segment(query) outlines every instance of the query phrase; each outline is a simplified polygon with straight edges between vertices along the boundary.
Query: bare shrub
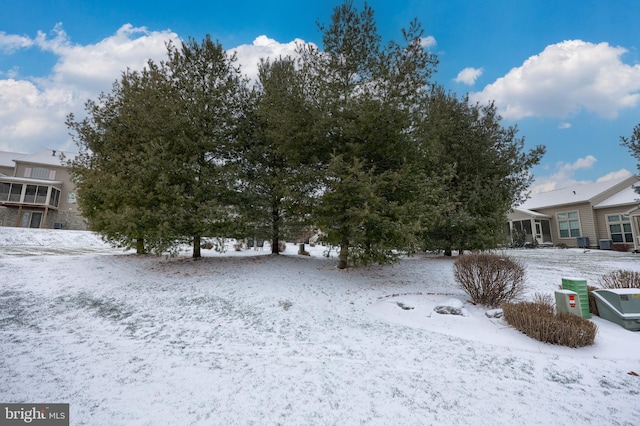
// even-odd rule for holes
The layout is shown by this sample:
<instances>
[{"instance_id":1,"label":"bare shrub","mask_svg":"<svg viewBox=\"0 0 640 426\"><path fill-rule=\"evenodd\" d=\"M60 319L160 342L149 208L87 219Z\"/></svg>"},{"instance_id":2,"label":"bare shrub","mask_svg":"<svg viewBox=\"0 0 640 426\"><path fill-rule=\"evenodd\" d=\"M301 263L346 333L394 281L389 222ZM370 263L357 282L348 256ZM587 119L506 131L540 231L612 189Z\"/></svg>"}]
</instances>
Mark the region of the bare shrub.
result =
<instances>
[{"instance_id":1,"label":"bare shrub","mask_svg":"<svg viewBox=\"0 0 640 426\"><path fill-rule=\"evenodd\" d=\"M602 276L598 280L599 287L607 289L626 288L640 288L640 272L628 270L618 270Z\"/></svg>"},{"instance_id":2,"label":"bare shrub","mask_svg":"<svg viewBox=\"0 0 640 426\"><path fill-rule=\"evenodd\" d=\"M632 250L633 246L628 244L620 243L615 243L612 245L612 249L615 251L622 252L628 252Z\"/></svg>"},{"instance_id":3,"label":"bare shrub","mask_svg":"<svg viewBox=\"0 0 640 426\"><path fill-rule=\"evenodd\" d=\"M579 316L567 313L555 315L553 306L545 303L525 302L518 303L506 303L502 305L505 320L516 329L530 337L542 342L572 347L581 347L590 345L594 343L598 327L590 321Z\"/></svg>"},{"instance_id":4,"label":"bare shrub","mask_svg":"<svg viewBox=\"0 0 640 426\"><path fill-rule=\"evenodd\" d=\"M480 253L459 257L454 264L454 278L459 285L467 294L474 303L490 307L497 307L504 302L512 301L520 297L524 290L525 272L524 264L508 256L489 253Z\"/></svg>"},{"instance_id":5,"label":"bare shrub","mask_svg":"<svg viewBox=\"0 0 640 426\"><path fill-rule=\"evenodd\" d=\"M536 292L533 296L533 303L548 305L553 307L555 305L555 301L553 296L551 294L547 293L542 293Z\"/></svg>"},{"instance_id":6,"label":"bare shrub","mask_svg":"<svg viewBox=\"0 0 640 426\"><path fill-rule=\"evenodd\" d=\"M597 307L597 303L595 297L596 296L593 296L592 292L598 288L593 286L589 286L587 287L588 293L589 312L593 315L599 316L599 311Z\"/></svg>"}]
</instances>

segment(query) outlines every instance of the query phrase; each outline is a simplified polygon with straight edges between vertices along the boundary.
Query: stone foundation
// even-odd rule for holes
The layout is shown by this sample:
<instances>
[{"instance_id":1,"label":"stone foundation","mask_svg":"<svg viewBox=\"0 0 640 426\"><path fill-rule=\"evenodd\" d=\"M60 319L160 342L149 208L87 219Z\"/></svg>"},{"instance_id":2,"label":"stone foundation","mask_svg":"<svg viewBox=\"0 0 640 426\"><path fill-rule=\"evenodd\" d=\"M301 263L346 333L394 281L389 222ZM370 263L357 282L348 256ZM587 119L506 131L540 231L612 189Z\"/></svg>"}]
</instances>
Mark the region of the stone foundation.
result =
<instances>
[{"instance_id":1,"label":"stone foundation","mask_svg":"<svg viewBox=\"0 0 640 426\"><path fill-rule=\"evenodd\" d=\"M60 211L50 210L46 218L40 224L40 228L45 229L87 230L88 228L86 220L81 215L74 211ZM36 209L22 208L22 218L18 222L18 208L11 208L2 206L0 209L0 226L19 227L29 227L28 214L32 212L44 213L43 209Z\"/></svg>"}]
</instances>

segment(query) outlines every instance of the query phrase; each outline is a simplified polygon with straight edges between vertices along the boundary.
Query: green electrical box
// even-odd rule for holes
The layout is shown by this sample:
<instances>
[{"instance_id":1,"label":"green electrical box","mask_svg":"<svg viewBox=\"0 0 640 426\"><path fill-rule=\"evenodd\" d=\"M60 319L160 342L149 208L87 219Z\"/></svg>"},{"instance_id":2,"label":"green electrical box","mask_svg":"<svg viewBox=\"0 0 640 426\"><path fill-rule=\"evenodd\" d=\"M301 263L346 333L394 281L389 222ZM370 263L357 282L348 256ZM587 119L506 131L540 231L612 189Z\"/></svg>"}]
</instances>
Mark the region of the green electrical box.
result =
<instances>
[{"instance_id":1,"label":"green electrical box","mask_svg":"<svg viewBox=\"0 0 640 426\"><path fill-rule=\"evenodd\" d=\"M589 311L589 304L587 282L585 279L579 278L562 278L562 288L566 290L570 290L576 292L579 298L582 315L582 317L588 319L592 317Z\"/></svg>"}]
</instances>

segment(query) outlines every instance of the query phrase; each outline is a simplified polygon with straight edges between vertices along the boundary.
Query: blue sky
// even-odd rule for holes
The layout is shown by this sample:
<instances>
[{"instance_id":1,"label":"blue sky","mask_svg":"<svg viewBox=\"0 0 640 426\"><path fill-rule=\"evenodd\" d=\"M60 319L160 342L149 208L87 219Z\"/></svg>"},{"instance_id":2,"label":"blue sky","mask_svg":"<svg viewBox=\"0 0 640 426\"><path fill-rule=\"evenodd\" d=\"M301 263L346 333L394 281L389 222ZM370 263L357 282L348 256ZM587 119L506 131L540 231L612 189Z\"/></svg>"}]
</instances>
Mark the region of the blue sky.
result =
<instances>
[{"instance_id":1,"label":"blue sky","mask_svg":"<svg viewBox=\"0 0 640 426\"><path fill-rule=\"evenodd\" d=\"M371 1L379 31L385 40L400 40L400 31L415 17L424 25L427 49L438 55L440 62L434 80L459 95L469 93L471 99L484 103L494 99L506 125L517 125L528 146L547 145L547 153L540 166L535 167L535 192L637 173L636 162L620 144L620 136L629 136L640 117L640 2L633 0L518 0L453 0ZM202 38L208 33L228 50L236 50L243 70L251 76L260 57L292 54L296 40L322 45L316 22L329 23L332 9L342 1L187 1L179 2L151 1L3 0L0 22L0 151L31 152L46 148L75 150L63 121L68 112L82 114L84 101L110 88L123 69L142 67L147 58L159 60L165 57L164 43L170 39ZM359 8L364 3L354 0Z\"/></svg>"}]
</instances>

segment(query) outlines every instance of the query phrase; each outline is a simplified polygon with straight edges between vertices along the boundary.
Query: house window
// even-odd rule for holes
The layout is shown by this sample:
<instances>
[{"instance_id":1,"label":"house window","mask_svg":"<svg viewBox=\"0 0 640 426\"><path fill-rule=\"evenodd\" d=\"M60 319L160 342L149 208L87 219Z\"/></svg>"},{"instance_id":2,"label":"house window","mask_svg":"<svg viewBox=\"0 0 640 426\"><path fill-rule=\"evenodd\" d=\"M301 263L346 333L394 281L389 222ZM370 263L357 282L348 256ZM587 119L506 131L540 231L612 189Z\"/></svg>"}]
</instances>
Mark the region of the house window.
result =
<instances>
[{"instance_id":1,"label":"house window","mask_svg":"<svg viewBox=\"0 0 640 426\"><path fill-rule=\"evenodd\" d=\"M607 218L611 240L616 243L633 243L633 238L629 216L621 214L622 215L608 215Z\"/></svg>"},{"instance_id":2,"label":"house window","mask_svg":"<svg viewBox=\"0 0 640 426\"><path fill-rule=\"evenodd\" d=\"M35 185L28 185L27 184L23 202L26 203L35 203L36 196L37 190L37 186Z\"/></svg>"},{"instance_id":3,"label":"house window","mask_svg":"<svg viewBox=\"0 0 640 426\"><path fill-rule=\"evenodd\" d=\"M38 204L46 204L48 189L50 188L46 186L38 186L37 189L36 197L36 201L34 201Z\"/></svg>"},{"instance_id":4,"label":"house window","mask_svg":"<svg viewBox=\"0 0 640 426\"><path fill-rule=\"evenodd\" d=\"M52 188L50 197L50 201L49 203L51 206L58 207L60 198L60 190L56 189L57 188Z\"/></svg>"},{"instance_id":5,"label":"house window","mask_svg":"<svg viewBox=\"0 0 640 426\"><path fill-rule=\"evenodd\" d=\"M557 218L560 238L580 237L580 227L579 216L577 211L562 213L557 214Z\"/></svg>"},{"instance_id":6,"label":"house window","mask_svg":"<svg viewBox=\"0 0 640 426\"><path fill-rule=\"evenodd\" d=\"M49 169L45 168L38 167L34 167L31 171L31 176L29 177L36 179L49 179L50 173Z\"/></svg>"},{"instance_id":7,"label":"house window","mask_svg":"<svg viewBox=\"0 0 640 426\"><path fill-rule=\"evenodd\" d=\"M20 202L22 193L22 189L23 185L21 184L15 184L15 183L11 185L11 188L9 197L9 201L12 202Z\"/></svg>"},{"instance_id":8,"label":"house window","mask_svg":"<svg viewBox=\"0 0 640 426\"><path fill-rule=\"evenodd\" d=\"M0 201L7 201L9 197L11 184L3 182L0 182Z\"/></svg>"},{"instance_id":9,"label":"house window","mask_svg":"<svg viewBox=\"0 0 640 426\"><path fill-rule=\"evenodd\" d=\"M49 186L42 185L20 184L16 183L0 182L0 202L7 202L46 205L48 204L54 207L58 207L60 199L60 190ZM51 193L49 194L50 189Z\"/></svg>"}]
</instances>

